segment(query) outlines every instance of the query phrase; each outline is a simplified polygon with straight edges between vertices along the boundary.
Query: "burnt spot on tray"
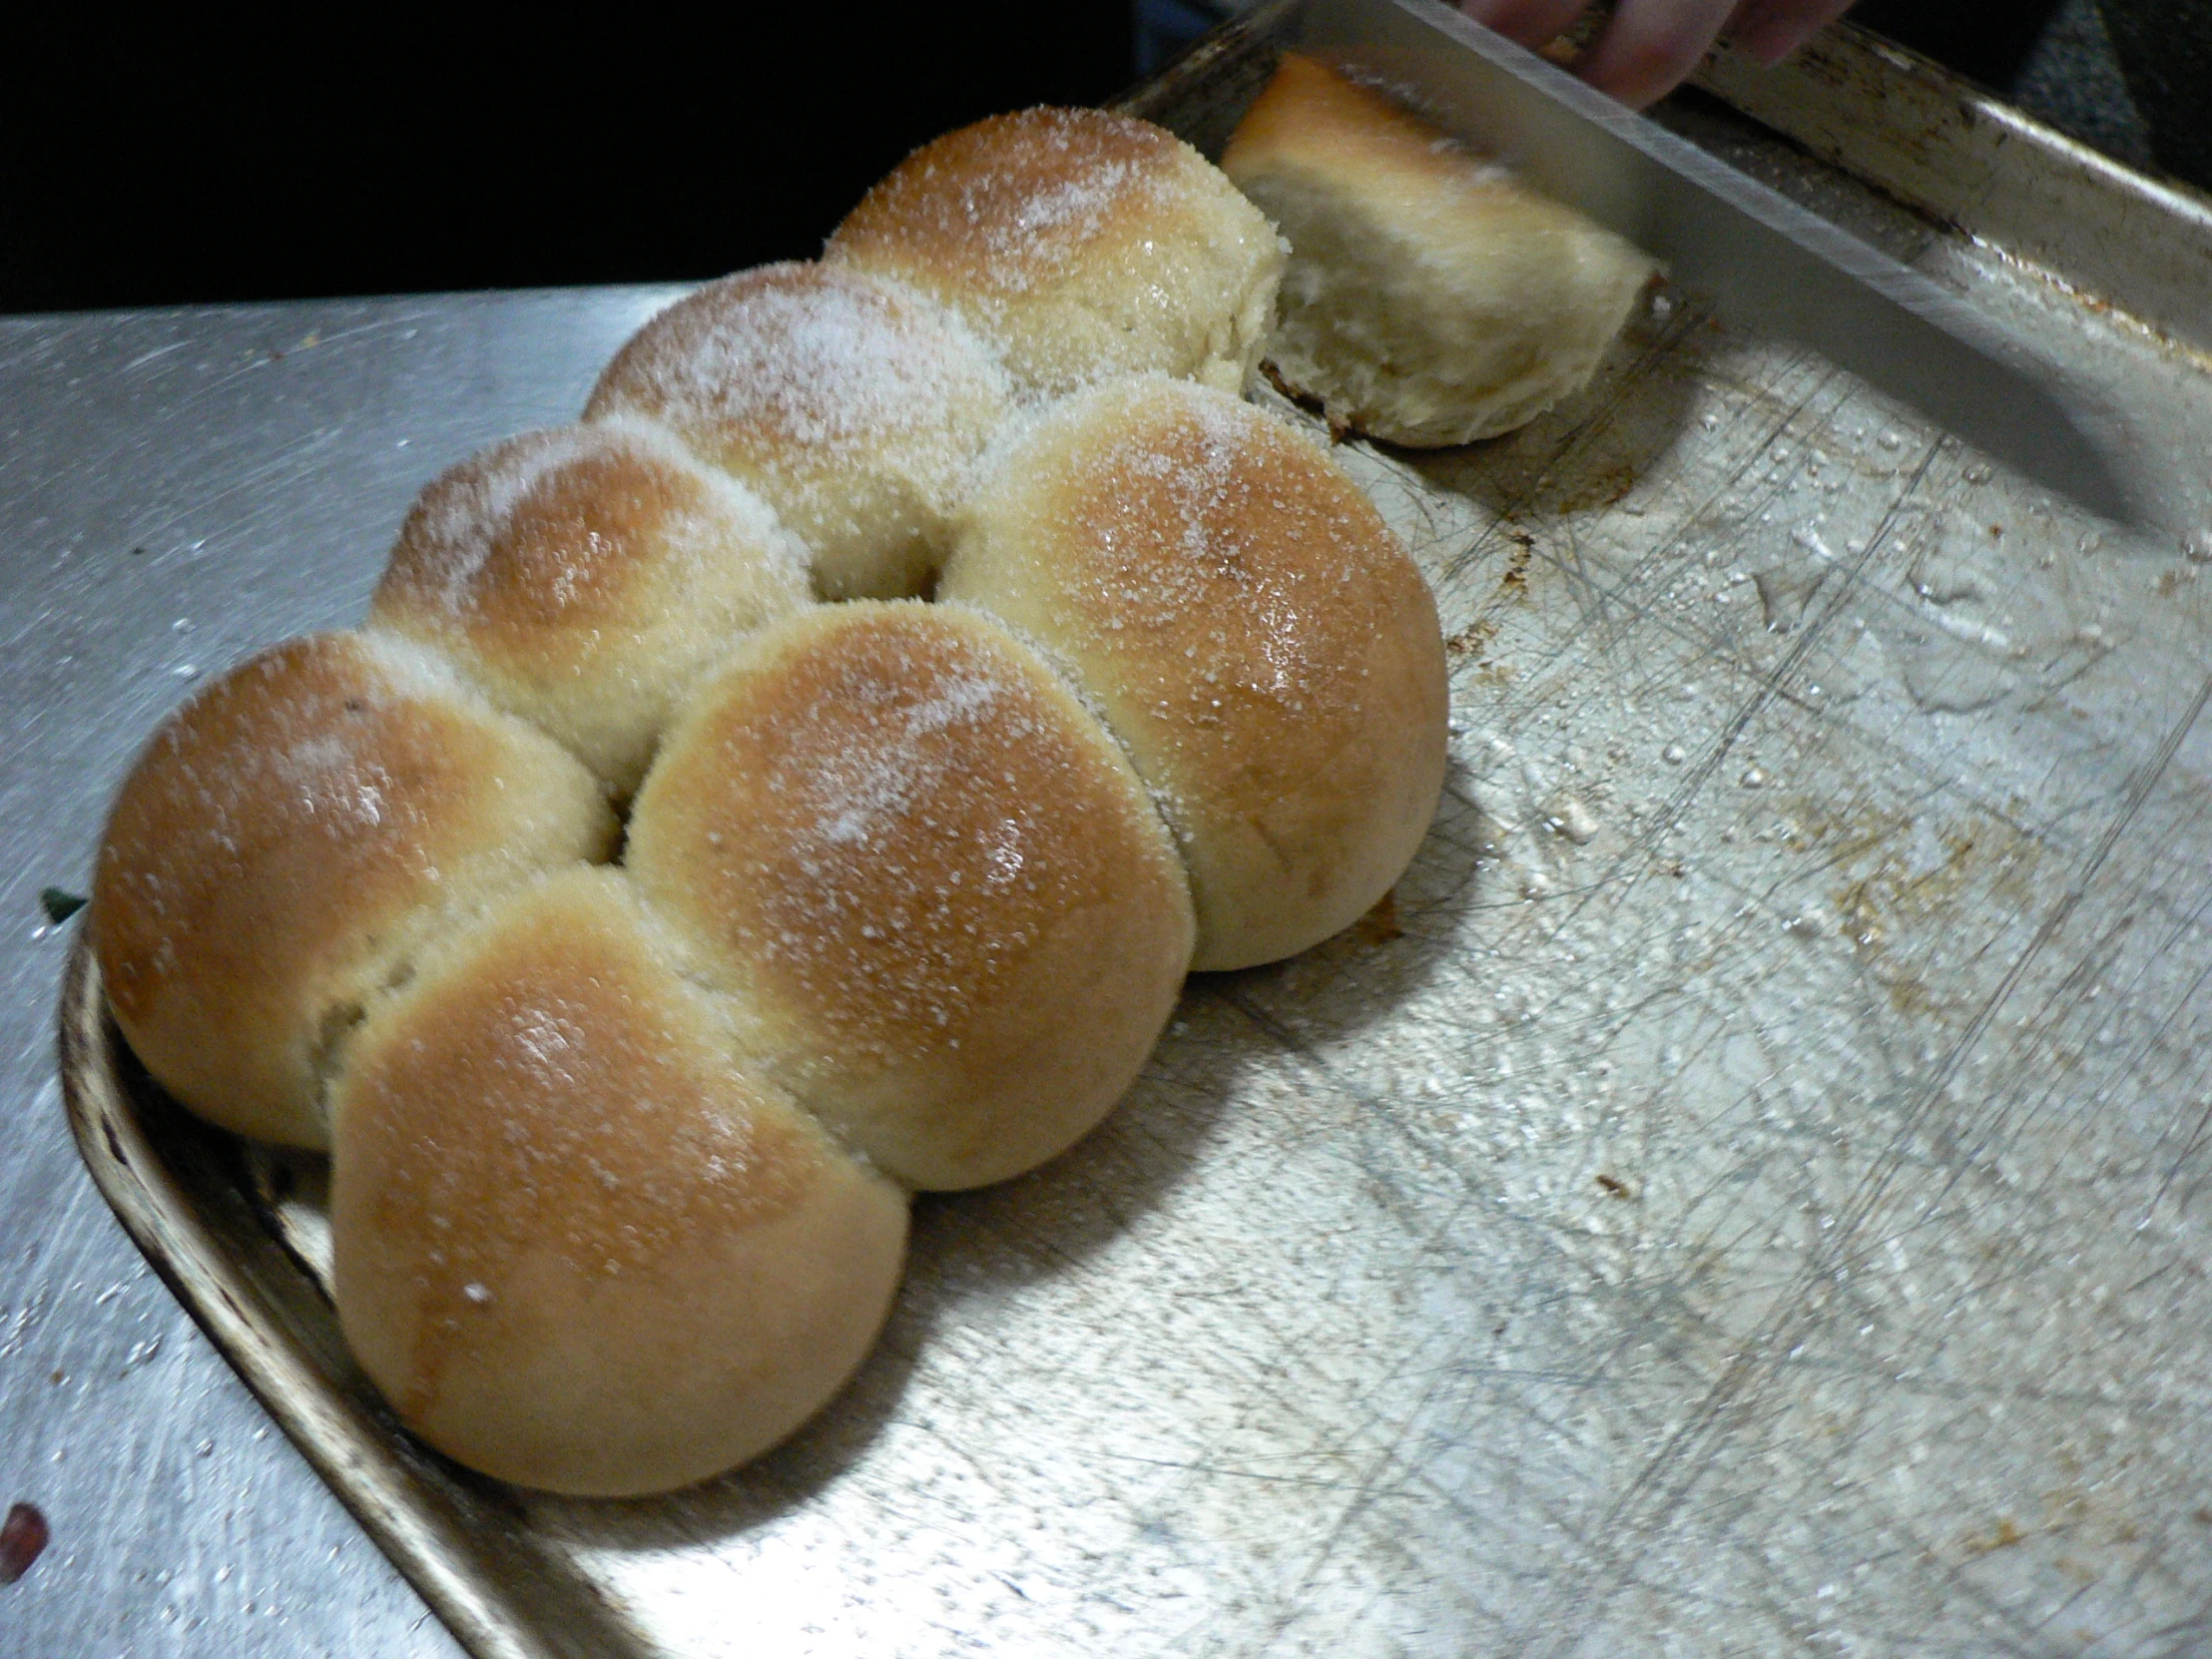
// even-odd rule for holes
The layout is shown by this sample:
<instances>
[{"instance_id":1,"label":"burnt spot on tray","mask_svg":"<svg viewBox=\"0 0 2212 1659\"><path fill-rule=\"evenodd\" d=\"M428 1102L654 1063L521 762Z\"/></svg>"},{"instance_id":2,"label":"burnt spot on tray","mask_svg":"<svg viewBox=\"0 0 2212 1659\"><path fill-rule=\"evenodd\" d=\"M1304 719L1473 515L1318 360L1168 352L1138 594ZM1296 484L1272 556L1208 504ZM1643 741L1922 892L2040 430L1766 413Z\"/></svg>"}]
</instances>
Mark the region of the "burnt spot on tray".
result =
<instances>
[{"instance_id":1,"label":"burnt spot on tray","mask_svg":"<svg viewBox=\"0 0 2212 1659\"><path fill-rule=\"evenodd\" d=\"M18 1501L9 1507L4 1523L0 1523L0 1585L13 1583L24 1575L47 1546L50 1536L48 1524L41 1510L33 1504Z\"/></svg>"}]
</instances>

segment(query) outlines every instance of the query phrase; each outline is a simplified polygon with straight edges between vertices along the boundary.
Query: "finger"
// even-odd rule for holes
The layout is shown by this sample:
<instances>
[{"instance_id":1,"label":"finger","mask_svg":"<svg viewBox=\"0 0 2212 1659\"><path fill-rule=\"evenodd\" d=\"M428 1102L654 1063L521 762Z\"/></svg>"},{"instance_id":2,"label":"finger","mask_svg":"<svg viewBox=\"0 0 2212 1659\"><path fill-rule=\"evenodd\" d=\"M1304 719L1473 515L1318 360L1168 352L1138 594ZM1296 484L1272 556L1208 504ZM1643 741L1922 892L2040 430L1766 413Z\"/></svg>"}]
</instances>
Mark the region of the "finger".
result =
<instances>
[{"instance_id":1,"label":"finger","mask_svg":"<svg viewBox=\"0 0 2212 1659\"><path fill-rule=\"evenodd\" d=\"M1767 0L1747 8L1747 14L1727 31L1732 44L1771 67L1781 61L1818 31L1847 12L1853 0Z\"/></svg>"},{"instance_id":2,"label":"finger","mask_svg":"<svg viewBox=\"0 0 2212 1659\"><path fill-rule=\"evenodd\" d=\"M1625 0L1578 71L1586 81L1632 108L1642 108L1674 88L1691 72L1715 40L1734 9L1737 0Z\"/></svg>"},{"instance_id":3,"label":"finger","mask_svg":"<svg viewBox=\"0 0 2212 1659\"><path fill-rule=\"evenodd\" d=\"M1535 50L1547 44L1567 28L1586 7L1587 0L1463 0L1460 9L1467 16L1509 39Z\"/></svg>"}]
</instances>

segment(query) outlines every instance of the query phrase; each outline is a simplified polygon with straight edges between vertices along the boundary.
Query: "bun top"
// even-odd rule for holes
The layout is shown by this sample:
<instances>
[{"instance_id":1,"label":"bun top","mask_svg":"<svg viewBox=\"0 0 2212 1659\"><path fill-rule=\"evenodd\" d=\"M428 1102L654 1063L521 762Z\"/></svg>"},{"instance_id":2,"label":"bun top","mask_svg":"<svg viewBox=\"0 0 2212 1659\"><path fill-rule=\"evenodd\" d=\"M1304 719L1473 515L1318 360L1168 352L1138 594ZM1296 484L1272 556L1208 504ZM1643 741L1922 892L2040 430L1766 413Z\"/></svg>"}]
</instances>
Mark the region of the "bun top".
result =
<instances>
[{"instance_id":1,"label":"bun top","mask_svg":"<svg viewBox=\"0 0 2212 1659\"><path fill-rule=\"evenodd\" d=\"M816 555L816 582L826 597L901 597L918 591L944 545L968 464L1006 411L1011 391L1004 370L961 318L922 293L841 266L786 264L743 273L704 287L656 316L627 343L602 374L586 408L587 421L627 415L662 422L696 453L757 489Z\"/></svg>"},{"instance_id":2,"label":"bun top","mask_svg":"<svg viewBox=\"0 0 2212 1659\"><path fill-rule=\"evenodd\" d=\"M349 1345L394 1405L435 1444L479 1469L553 1490L620 1493L683 1485L759 1452L806 1418L863 1354L895 1283L906 1214L903 1194L853 1162L782 1094L734 1065L727 1018L681 972L666 939L617 870L577 869L549 877L426 954L419 976L356 1038L334 1093L332 1220L337 1303Z\"/></svg>"},{"instance_id":3,"label":"bun top","mask_svg":"<svg viewBox=\"0 0 2212 1659\"><path fill-rule=\"evenodd\" d=\"M1153 790L1188 861L1199 922L1198 968L1240 967L1298 952L1353 921L1397 878L1432 816L1443 771L1446 689L1434 604L1418 571L1365 494L1311 439L1248 403L1201 385L1155 377L1117 382L1069 399L994 456L939 593L992 611L1069 663Z\"/></svg>"},{"instance_id":4,"label":"bun top","mask_svg":"<svg viewBox=\"0 0 2212 1659\"><path fill-rule=\"evenodd\" d=\"M547 635L592 631L621 618L645 567L673 541L694 562L716 556L703 536L683 545L687 532L719 530L716 520L738 520L759 535L772 526L761 506L696 464L663 433L643 424L561 428L518 434L448 469L422 491L404 522L371 606L432 615L463 625L482 646L509 654L540 647Z\"/></svg>"},{"instance_id":5,"label":"bun top","mask_svg":"<svg viewBox=\"0 0 2212 1659\"><path fill-rule=\"evenodd\" d=\"M925 144L873 187L839 227L832 243L843 257L891 259L917 273L952 280L981 297L1004 299L1035 292L1078 270L1099 244L1114 240L1169 205L1186 169L1183 142L1150 123L1093 109L1037 108L986 119Z\"/></svg>"},{"instance_id":6,"label":"bun top","mask_svg":"<svg viewBox=\"0 0 2212 1659\"><path fill-rule=\"evenodd\" d=\"M838 463L831 446L874 441L884 434L939 427L947 417L943 405L988 400L999 387L986 354L959 321L922 298L852 270L814 264L787 263L744 272L708 284L658 314L624 345L600 376L586 409L587 420L629 411L664 422L705 455L741 473L764 456L790 463L795 451L824 469Z\"/></svg>"},{"instance_id":7,"label":"bun top","mask_svg":"<svg viewBox=\"0 0 2212 1659\"><path fill-rule=\"evenodd\" d=\"M870 190L831 237L825 258L909 281L954 307L999 348L1015 378L1032 391L1057 394L1104 375L1151 370L1196 375L1235 390L1264 336L1283 256L1272 226L1191 146L1147 122L1095 110L1039 108L988 119L925 144Z\"/></svg>"},{"instance_id":8,"label":"bun top","mask_svg":"<svg viewBox=\"0 0 2212 1659\"><path fill-rule=\"evenodd\" d=\"M109 1002L137 1054L184 1104L223 1127L292 1145L325 1146L320 1094L335 1044L391 979L405 973L408 948L441 917L556 864L604 855L616 826L587 772L548 738L465 694L444 667L408 645L357 635L319 635L287 642L252 659L193 700L165 725L124 784L102 843L90 915Z\"/></svg>"},{"instance_id":9,"label":"bun top","mask_svg":"<svg viewBox=\"0 0 2212 1659\"><path fill-rule=\"evenodd\" d=\"M422 973L349 1056L334 1114L343 1171L368 1160L385 1167L374 1227L383 1238L440 1241L421 1293L433 1306L425 1322L434 1352L419 1355L410 1386L393 1403L417 1411L434 1391L459 1319L537 1256L582 1279L652 1273L707 1235L765 1227L793 1209L835 1152L812 1122L728 1063L729 1035L713 1007L648 947L649 927L615 871L580 868L557 875L494 915L483 928L432 954Z\"/></svg>"},{"instance_id":10,"label":"bun top","mask_svg":"<svg viewBox=\"0 0 2212 1659\"><path fill-rule=\"evenodd\" d=\"M803 613L746 641L670 738L632 814L628 861L645 894L697 948L707 975L750 1009L752 1047L765 1069L887 1169L919 1187L962 1187L1014 1175L1071 1143L1121 1095L1155 1041L1189 964L1192 922L1183 872L1140 784L1109 737L1031 653L994 621L958 607L909 603L845 605Z\"/></svg>"},{"instance_id":11,"label":"bun top","mask_svg":"<svg viewBox=\"0 0 2212 1659\"><path fill-rule=\"evenodd\" d=\"M510 439L445 471L424 490L407 517L370 607L370 625L406 635L451 655L502 709L534 721L578 754L617 796L635 790L675 698L734 637L808 600L805 554L761 501L729 477L703 468L658 428L629 422L531 432Z\"/></svg>"}]
</instances>

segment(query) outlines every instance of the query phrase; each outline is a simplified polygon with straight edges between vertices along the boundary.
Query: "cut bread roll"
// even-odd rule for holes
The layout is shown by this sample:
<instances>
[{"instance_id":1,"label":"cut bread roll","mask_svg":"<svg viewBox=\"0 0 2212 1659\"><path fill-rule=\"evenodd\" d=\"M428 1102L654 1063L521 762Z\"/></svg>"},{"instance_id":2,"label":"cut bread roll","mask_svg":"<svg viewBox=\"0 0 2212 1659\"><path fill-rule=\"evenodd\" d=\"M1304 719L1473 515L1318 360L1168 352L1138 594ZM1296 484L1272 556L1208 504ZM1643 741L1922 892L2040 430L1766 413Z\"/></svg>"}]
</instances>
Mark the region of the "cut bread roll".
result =
<instances>
[{"instance_id":1,"label":"cut bread roll","mask_svg":"<svg viewBox=\"0 0 2212 1659\"><path fill-rule=\"evenodd\" d=\"M1107 375L1146 371L1195 376L1234 392L1240 388L1269 328L1284 253L1263 216L1190 146L1149 122L1095 110L1044 108L991 118L925 144L873 187L830 237L827 260L878 273L921 287L954 308L999 349L1019 384L1033 393L1060 394Z\"/></svg>"},{"instance_id":2,"label":"cut bread roll","mask_svg":"<svg viewBox=\"0 0 2212 1659\"><path fill-rule=\"evenodd\" d=\"M397 640L337 633L294 640L252 658L200 693L160 730L123 785L100 850L89 918L109 1004L136 1054L178 1099L212 1123L296 1147L328 1147L321 1094L337 1049L367 1007L411 974L416 953L434 934L466 924L485 903L553 868L609 856L619 830L590 774L546 736L484 704L429 654Z\"/></svg>"},{"instance_id":3,"label":"cut bread roll","mask_svg":"<svg viewBox=\"0 0 2212 1659\"><path fill-rule=\"evenodd\" d=\"M1170 1014L1190 960L1193 927L1184 873L1141 785L1110 738L1032 654L989 618L947 606L859 604L807 611L751 637L672 735L635 803L628 865L655 908L694 945L710 980L749 1008L748 1051L757 1065L883 1168L918 1188L957 1188L1005 1179L1052 1157L1090 1129L1132 1084Z\"/></svg>"},{"instance_id":4,"label":"cut bread roll","mask_svg":"<svg viewBox=\"0 0 2212 1659\"><path fill-rule=\"evenodd\" d=\"M1358 486L1315 443L1251 405L1200 384L1155 377L1112 383L1068 400L994 455L938 594L991 611L1063 663L1110 725L1159 801L1190 871L1202 970L1245 966L1294 954L1349 924L1390 889L1426 830L1441 792L1447 720L1443 650L1433 602L1418 571Z\"/></svg>"},{"instance_id":5,"label":"cut bread roll","mask_svg":"<svg viewBox=\"0 0 2212 1659\"><path fill-rule=\"evenodd\" d=\"M626 416L662 422L701 457L727 470L759 493L813 552L815 586L825 599L919 595L947 547L969 466L1007 411L1010 384L994 356L958 316L921 293L840 266L787 264L746 272L708 285L659 314L625 345L603 373L586 408L587 420Z\"/></svg>"},{"instance_id":6,"label":"cut bread roll","mask_svg":"<svg viewBox=\"0 0 2212 1659\"><path fill-rule=\"evenodd\" d=\"M810 601L805 552L764 503L728 476L699 466L665 431L640 423L610 423L525 433L458 464L429 484L410 511L370 605L369 626L412 638L449 656L496 705L537 725L578 755L617 800L634 793L676 701L737 636Z\"/></svg>"},{"instance_id":7,"label":"cut bread roll","mask_svg":"<svg viewBox=\"0 0 2212 1659\"><path fill-rule=\"evenodd\" d=\"M1278 226L1292 246L1267 360L1289 389L1320 401L1334 425L1413 447L1458 444L1512 430L1586 385L1656 266L1644 253L1573 211L1534 194L1371 87L1351 83L1312 59L1291 53L1241 124L1222 159L1225 172Z\"/></svg>"},{"instance_id":8,"label":"cut bread roll","mask_svg":"<svg viewBox=\"0 0 2212 1659\"><path fill-rule=\"evenodd\" d=\"M781 1093L733 1066L731 1032L715 1001L684 979L673 947L615 869L582 869L554 877L500 907L481 928L428 951L416 979L361 1027L333 1095L332 1227L335 1301L349 1347L405 1421L433 1445L480 1471L553 1491L620 1496L681 1487L762 1452L816 1413L862 1359L888 1311L902 1260L907 1202L899 1188L856 1163Z\"/></svg>"}]
</instances>

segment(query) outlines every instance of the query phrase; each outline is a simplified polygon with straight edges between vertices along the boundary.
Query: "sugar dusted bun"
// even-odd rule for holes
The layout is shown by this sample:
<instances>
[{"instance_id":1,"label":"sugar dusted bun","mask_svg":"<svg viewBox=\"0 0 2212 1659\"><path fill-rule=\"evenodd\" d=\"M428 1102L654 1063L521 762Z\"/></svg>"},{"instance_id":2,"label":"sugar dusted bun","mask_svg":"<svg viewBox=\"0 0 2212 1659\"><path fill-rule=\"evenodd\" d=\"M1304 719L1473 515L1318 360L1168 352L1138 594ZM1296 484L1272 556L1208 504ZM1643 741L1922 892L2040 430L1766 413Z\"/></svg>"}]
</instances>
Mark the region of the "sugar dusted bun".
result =
<instances>
[{"instance_id":1,"label":"sugar dusted bun","mask_svg":"<svg viewBox=\"0 0 2212 1659\"><path fill-rule=\"evenodd\" d=\"M1283 255L1272 227L1198 152L1162 129L1128 117L1091 110L1034 109L986 120L925 144L873 188L833 234L827 256L832 262L893 276L937 295L998 346L1018 381L1033 391L1060 393L1105 375L1151 370L1197 376L1231 391L1239 389L1266 333Z\"/></svg>"},{"instance_id":2,"label":"sugar dusted bun","mask_svg":"<svg viewBox=\"0 0 2212 1659\"><path fill-rule=\"evenodd\" d=\"M691 1483L765 1451L822 1407L860 1362L895 1294L910 1188L965 1188L1021 1175L1085 1135L1136 1080L1191 970L1288 955L1350 923L1398 877L1436 806L1443 762L1443 652L1428 591L1370 503L1316 443L1235 397L1268 328L1284 249L1267 220L1189 147L1141 121L1038 109L981 123L917 151L852 212L819 265L777 265L712 283L654 317L608 365L578 425L519 435L433 480L405 522L362 633L298 639L234 670L166 725L124 786L101 850L89 926L113 1012L151 1074L195 1112L241 1133L331 1150L334 1300L346 1342L404 1423L484 1474L565 1493L638 1495Z\"/></svg>"},{"instance_id":3,"label":"sugar dusted bun","mask_svg":"<svg viewBox=\"0 0 2212 1659\"><path fill-rule=\"evenodd\" d=\"M675 955L616 870L561 874L500 908L483 927L430 951L416 980L358 1032L334 1095L332 1218L336 1302L348 1344L387 1398L422 1437L477 1470L550 1490L611 1496L665 1490L706 1477L769 1448L814 1413L861 1360L888 1310L904 1247L905 1195L852 1160L782 1094L734 1067L727 1019L677 969Z\"/></svg>"},{"instance_id":4,"label":"sugar dusted bun","mask_svg":"<svg viewBox=\"0 0 2212 1659\"><path fill-rule=\"evenodd\" d=\"M969 465L1007 410L1009 385L995 358L958 317L922 294L841 267L789 264L743 273L705 287L661 313L628 343L604 372L587 406L587 418L640 417L664 423L692 449L757 490L813 551L815 583L824 598L900 597L921 593L945 550Z\"/></svg>"},{"instance_id":5,"label":"sugar dusted bun","mask_svg":"<svg viewBox=\"0 0 2212 1659\"><path fill-rule=\"evenodd\" d=\"M1420 447L1457 444L1511 430L1586 384L1656 265L1637 249L1568 209L1525 190L1372 88L1351 83L1311 59L1289 53L1229 144L1221 166L1242 191L1275 221L1292 245L1269 361L1286 384L1321 401L1334 423L1391 441Z\"/></svg>"},{"instance_id":6,"label":"sugar dusted bun","mask_svg":"<svg viewBox=\"0 0 2212 1659\"><path fill-rule=\"evenodd\" d=\"M1070 399L996 455L938 593L989 610L1046 647L1075 674L1160 799L1190 872L1198 923L1197 968L1230 968L1271 960L1308 947L1353 921L1391 887L1426 830L1442 788L1446 713L1444 662L1434 605L1418 572L1357 485L1310 440L1251 406L1199 384L1155 378L1119 382Z\"/></svg>"},{"instance_id":7,"label":"sugar dusted bun","mask_svg":"<svg viewBox=\"0 0 2212 1659\"><path fill-rule=\"evenodd\" d=\"M138 1057L186 1106L227 1129L292 1145L327 1146L320 1093L335 1051L364 1008L410 972L415 953L436 934L463 925L483 903L553 867L608 856L618 830L589 774L544 736L483 704L419 649L336 633L294 640L247 661L194 698L157 734L125 783L108 825L95 875L90 927L110 1005Z\"/></svg>"},{"instance_id":8,"label":"sugar dusted bun","mask_svg":"<svg viewBox=\"0 0 2212 1659\"><path fill-rule=\"evenodd\" d=\"M726 475L703 468L655 426L620 422L533 432L510 439L446 471L426 488L409 514L370 606L370 623L449 654L496 705L534 723L577 753L617 798L635 791L677 697L727 648L728 640L808 601L805 553L759 499Z\"/></svg>"},{"instance_id":9,"label":"sugar dusted bun","mask_svg":"<svg viewBox=\"0 0 2212 1659\"><path fill-rule=\"evenodd\" d=\"M809 611L752 637L671 737L638 799L630 826L629 866L656 908L694 945L711 980L750 1005L749 1048L761 1066L879 1165L913 1186L954 1189L1002 1179L1041 1163L1085 1133L1132 1083L1170 1014L1191 955L1192 923L1183 872L1141 786L1108 737L1033 655L989 619L951 607L863 604Z\"/></svg>"}]
</instances>

